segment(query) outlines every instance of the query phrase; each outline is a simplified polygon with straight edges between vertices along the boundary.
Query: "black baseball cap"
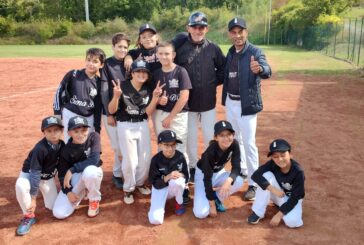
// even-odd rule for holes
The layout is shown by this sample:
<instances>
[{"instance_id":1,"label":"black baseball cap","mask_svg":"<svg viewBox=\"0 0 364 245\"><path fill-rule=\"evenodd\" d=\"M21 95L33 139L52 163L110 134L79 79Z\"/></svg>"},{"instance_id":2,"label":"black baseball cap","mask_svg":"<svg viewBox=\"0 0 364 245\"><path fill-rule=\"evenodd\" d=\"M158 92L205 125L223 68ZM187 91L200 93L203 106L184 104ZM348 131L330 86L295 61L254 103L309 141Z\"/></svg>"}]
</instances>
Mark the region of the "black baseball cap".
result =
<instances>
[{"instance_id":1,"label":"black baseball cap","mask_svg":"<svg viewBox=\"0 0 364 245\"><path fill-rule=\"evenodd\" d=\"M235 27L236 26L240 27L244 29L247 29L246 21L245 20L241 18L236 17L232 19L228 24L228 30L231 31L231 29Z\"/></svg>"},{"instance_id":2,"label":"black baseball cap","mask_svg":"<svg viewBox=\"0 0 364 245\"><path fill-rule=\"evenodd\" d=\"M155 33L156 35L157 31L156 28L151 24L147 23L145 25L144 23L141 27L140 25L139 31L139 35L143 33L144 31L149 30Z\"/></svg>"},{"instance_id":3,"label":"black baseball cap","mask_svg":"<svg viewBox=\"0 0 364 245\"><path fill-rule=\"evenodd\" d=\"M81 116L77 116L70 118L70 119L68 123L68 130L71 130L76 128L85 127L91 127L88 124L88 123L87 119Z\"/></svg>"},{"instance_id":4,"label":"black baseball cap","mask_svg":"<svg viewBox=\"0 0 364 245\"><path fill-rule=\"evenodd\" d=\"M208 23L207 18L205 14L201 12L195 12L190 15L189 20L188 26L208 26Z\"/></svg>"},{"instance_id":5,"label":"black baseball cap","mask_svg":"<svg viewBox=\"0 0 364 245\"><path fill-rule=\"evenodd\" d=\"M50 117L47 117L42 120L41 129L42 133L46 128L56 125L62 128L64 127L62 121L58 117L52 116L48 116Z\"/></svg>"},{"instance_id":6,"label":"black baseball cap","mask_svg":"<svg viewBox=\"0 0 364 245\"><path fill-rule=\"evenodd\" d=\"M269 157L275 152L282 152L291 151L291 147L289 143L286 140L282 139L276 139L271 143L269 148L269 152L267 156L268 157Z\"/></svg>"},{"instance_id":7,"label":"black baseball cap","mask_svg":"<svg viewBox=\"0 0 364 245\"><path fill-rule=\"evenodd\" d=\"M214 128L214 134L215 136L222 132L222 131L227 130L228 130L233 133L235 132L230 122L223 120L222 120L215 123Z\"/></svg>"},{"instance_id":8,"label":"black baseball cap","mask_svg":"<svg viewBox=\"0 0 364 245\"><path fill-rule=\"evenodd\" d=\"M150 72L149 62L148 64L146 61L142 60L136 60L134 61L133 62L131 68L131 72L135 72L138 71L143 70L147 72Z\"/></svg>"},{"instance_id":9,"label":"black baseball cap","mask_svg":"<svg viewBox=\"0 0 364 245\"><path fill-rule=\"evenodd\" d=\"M177 140L177 136L175 132L171 130L163 130L158 136L158 143L169 142L173 142L180 143L181 145L182 141L178 139Z\"/></svg>"}]
</instances>

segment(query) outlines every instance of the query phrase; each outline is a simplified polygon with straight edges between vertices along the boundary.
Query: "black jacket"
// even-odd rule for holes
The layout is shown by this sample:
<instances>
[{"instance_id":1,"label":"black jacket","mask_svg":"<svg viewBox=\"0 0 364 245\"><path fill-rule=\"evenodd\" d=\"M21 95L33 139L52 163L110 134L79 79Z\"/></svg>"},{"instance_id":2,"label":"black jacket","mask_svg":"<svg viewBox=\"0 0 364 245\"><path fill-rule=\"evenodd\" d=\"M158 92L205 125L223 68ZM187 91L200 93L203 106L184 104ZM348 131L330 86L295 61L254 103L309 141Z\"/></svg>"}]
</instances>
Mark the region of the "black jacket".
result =
<instances>
[{"instance_id":1,"label":"black jacket","mask_svg":"<svg viewBox=\"0 0 364 245\"><path fill-rule=\"evenodd\" d=\"M203 112L215 108L216 104L216 87L223 82L224 76L224 71L225 57L219 47L215 44L206 39L199 43L193 43L189 35L188 40L180 47L176 51L176 56L175 63L183 67L187 70L192 84L192 89L190 90L188 103L189 111L196 112Z\"/></svg>"},{"instance_id":2,"label":"black jacket","mask_svg":"<svg viewBox=\"0 0 364 245\"><path fill-rule=\"evenodd\" d=\"M255 114L263 110L263 106L261 94L261 79L265 79L271 77L272 74L271 69L262 50L247 41L243 50L239 56L238 61L238 74L241 102L241 109L242 107L241 115L250 115ZM228 88L228 81L229 67L231 63L233 54L236 52L233 45L229 50L227 56L225 68L225 74L223 87L222 100L222 104L225 105ZM255 74L251 71L250 64L251 56L254 56L259 63L263 70L260 74Z\"/></svg>"}]
</instances>

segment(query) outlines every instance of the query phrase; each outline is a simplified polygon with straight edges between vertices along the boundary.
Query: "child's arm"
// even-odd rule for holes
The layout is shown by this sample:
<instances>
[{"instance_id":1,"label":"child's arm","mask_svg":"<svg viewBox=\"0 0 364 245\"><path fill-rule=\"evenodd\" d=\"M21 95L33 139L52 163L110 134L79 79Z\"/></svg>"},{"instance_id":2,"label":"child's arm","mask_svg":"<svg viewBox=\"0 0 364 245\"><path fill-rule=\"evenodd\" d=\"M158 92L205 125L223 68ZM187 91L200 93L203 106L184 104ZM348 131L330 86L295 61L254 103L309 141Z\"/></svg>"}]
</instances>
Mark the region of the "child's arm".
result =
<instances>
[{"instance_id":1,"label":"child's arm","mask_svg":"<svg viewBox=\"0 0 364 245\"><path fill-rule=\"evenodd\" d=\"M133 60L133 57L132 59L131 54L130 56L129 54L125 56L124 61L124 68L128 71L130 71Z\"/></svg>"},{"instance_id":2,"label":"child's arm","mask_svg":"<svg viewBox=\"0 0 364 245\"><path fill-rule=\"evenodd\" d=\"M166 128L169 128L171 122L178 113L182 111L188 100L189 96L189 90L181 90L180 92L180 96L172 110L169 114L162 122L162 126Z\"/></svg>"},{"instance_id":3,"label":"child's arm","mask_svg":"<svg viewBox=\"0 0 364 245\"><path fill-rule=\"evenodd\" d=\"M103 107L101 95L101 81L99 78L97 81L97 88L98 92L97 95L94 100L95 107L94 108L94 127L96 132L100 134L101 128L101 119Z\"/></svg>"},{"instance_id":4,"label":"child's arm","mask_svg":"<svg viewBox=\"0 0 364 245\"><path fill-rule=\"evenodd\" d=\"M119 80L115 81L117 82L113 81L112 80L113 86L113 97L108 106L109 113L113 114L117 112L119 104L119 100L122 94L121 85Z\"/></svg>"},{"instance_id":5,"label":"child's arm","mask_svg":"<svg viewBox=\"0 0 364 245\"><path fill-rule=\"evenodd\" d=\"M64 77L59 86L56 92L54 99L53 106L54 114L57 115L61 115L63 105L66 103L67 95L68 92L66 90L66 84L69 83L70 79L72 79L72 75L74 71L69 71Z\"/></svg>"},{"instance_id":6,"label":"child's arm","mask_svg":"<svg viewBox=\"0 0 364 245\"><path fill-rule=\"evenodd\" d=\"M213 152L207 152L210 150L214 150L210 148L212 147L208 147L206 151L202 154L200 161L200 168L204 175L203 181L204 181L206 197L210 201L215 199L214 192L212 184L213 169L209 163L214 161L212 156L213 154Z\"/></svg>"},{"instance_id":7,"label":"child's arm","mask_svg":"<svg viewBox=\"0 0 364 245\"><path fill-rule=\"evenodd\" d=\"M157 163L158 161L158 155L156 155L156 156L152 158L150 166L149 175L149 182L152 183L153 187L157 189L161 189L167 187L168 185L168 181L169 180L165 181L164 175L159 171Z\"/></svg>"},{"instance_id":8,"label":"child's arm","mask_svg":"<svg viewBox=\"0 0 364 245\"><path fill-rule=\"evenodd\" d=\"M163 90L161 89L166 85L164 84L160 86L160 83L159 80L152 94L152 98L150 102L146 108L145 110L148 117L151 116L154 111L155 110L159 100L160 95L161 95Z\"/></svg>"}]
</instances>

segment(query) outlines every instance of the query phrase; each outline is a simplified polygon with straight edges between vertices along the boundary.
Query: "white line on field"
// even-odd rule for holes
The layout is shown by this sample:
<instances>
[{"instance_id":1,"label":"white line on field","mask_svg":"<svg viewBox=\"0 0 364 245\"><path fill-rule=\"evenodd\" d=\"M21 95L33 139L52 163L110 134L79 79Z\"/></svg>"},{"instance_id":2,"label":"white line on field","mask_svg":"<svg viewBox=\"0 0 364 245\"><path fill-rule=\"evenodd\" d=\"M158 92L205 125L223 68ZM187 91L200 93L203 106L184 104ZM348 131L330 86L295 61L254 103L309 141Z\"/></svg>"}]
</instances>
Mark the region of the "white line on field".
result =
<instances>
[{"instance_id":1,"label":"white line on field","mask_svg":"<svg viewBox=\"0 0 364 245\"><path fill-rule=\"evenodd\" d=\"M58 87L48 87L50 88L46 88L30 91L17 94L15 94L8 96L0 97L0 101L2 101L13 98L17 97L31 94L38 93L51 90L54 90Z\"/></svg>"}]
</instances>

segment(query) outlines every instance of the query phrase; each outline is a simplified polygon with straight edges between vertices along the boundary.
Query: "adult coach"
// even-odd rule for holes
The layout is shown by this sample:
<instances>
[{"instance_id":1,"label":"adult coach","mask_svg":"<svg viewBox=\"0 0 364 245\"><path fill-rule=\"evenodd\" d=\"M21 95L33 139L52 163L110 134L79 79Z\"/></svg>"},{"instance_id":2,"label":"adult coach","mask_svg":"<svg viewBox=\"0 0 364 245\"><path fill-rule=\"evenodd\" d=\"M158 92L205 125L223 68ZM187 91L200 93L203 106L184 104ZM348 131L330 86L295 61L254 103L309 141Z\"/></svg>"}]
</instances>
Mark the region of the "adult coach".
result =
<instances>
[{"instance_id":1,"label":"adult coach","mask_svg":"<svg viewBox=\"0 0 364 245\"><path fill-rule=\"evenodd\" d=\"M224 74L224 69L225 57L218 46L205 38L205 36L209 29L206 15L201 12L193 12L189 18L189 22L187 26L188 36L187 40L180 46L176 50L176 56L175 63L185 68L187 71L191 81L192 87L189 94L188 107L189 107L188 118L187 153L188 159L188 163L190 170L190 181L193 182L194 178L195 167L198 160L197 154L198 146L198 124L201 123L205 149L208 145L209 141L213 139L214 135L213 127L216 120L216 113L215 109L216 103L216 87L223 82Z\"/></svg>"},{"instance_id":2,"label":"adult coach","mask_svg":"<svg viewBox=\"0 0 364 245\"><path fill-rule=\"evenodd\" d=\"M228 51L225 69L225 75L223 87L222 103L226 108L226 114L227 120L231 122L236 133L236 137L239 142L241 153L242 165L247 167L248 183L249 185L248 190L244 195L244 200L255 200L256 183L250 178L254 172L259 166L258 150L256 146L255 140L257 121L257 113L262 111L263 107L261 95L261 79L265 79L271 76L271 69L267 62L262 50L248 42L248 30L245 20L241 18L234 18L228 24L229 37L232 41L233 45Z\"/></svg>"}]
</instances>

